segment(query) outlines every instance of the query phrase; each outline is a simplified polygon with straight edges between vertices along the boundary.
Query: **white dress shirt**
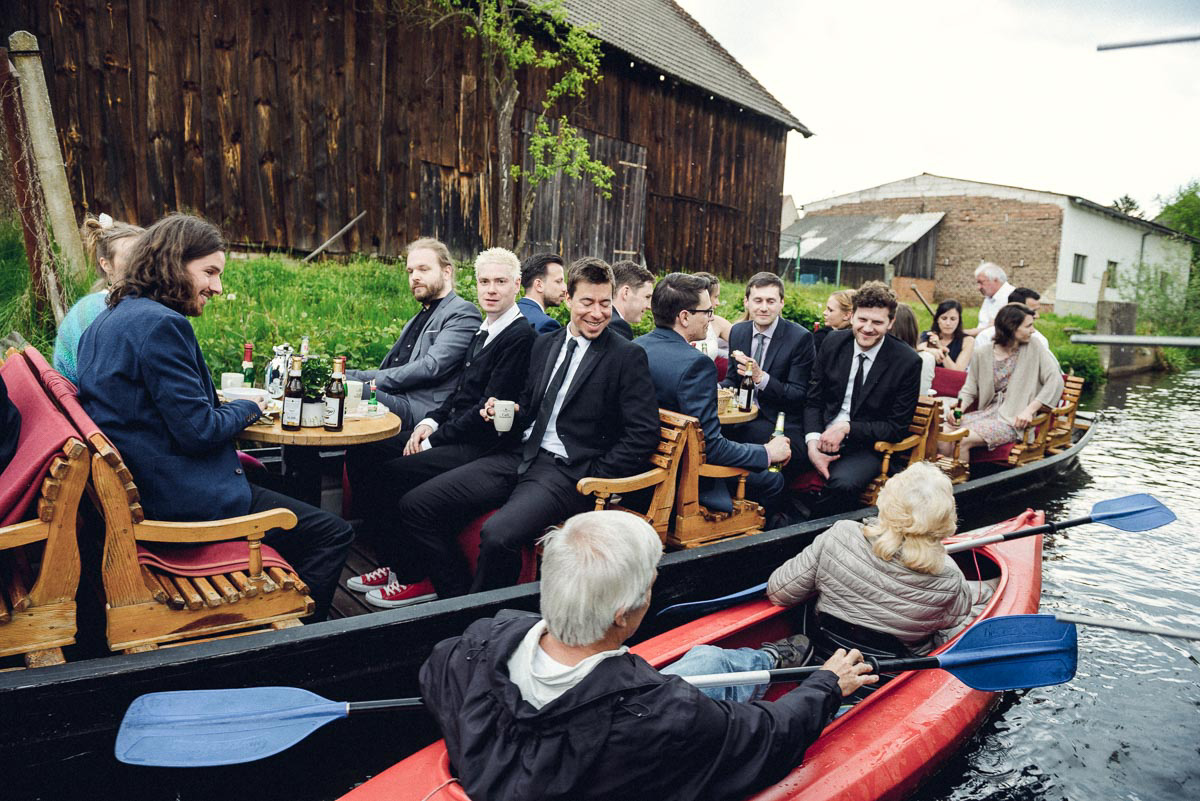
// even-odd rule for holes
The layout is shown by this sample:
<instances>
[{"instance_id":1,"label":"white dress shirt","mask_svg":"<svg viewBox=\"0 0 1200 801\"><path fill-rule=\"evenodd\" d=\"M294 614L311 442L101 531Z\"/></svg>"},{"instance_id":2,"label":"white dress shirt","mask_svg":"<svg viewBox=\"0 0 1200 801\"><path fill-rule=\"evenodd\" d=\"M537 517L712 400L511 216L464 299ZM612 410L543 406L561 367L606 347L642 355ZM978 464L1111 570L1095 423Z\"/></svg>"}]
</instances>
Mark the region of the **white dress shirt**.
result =
<instances>
[{"instance_id":1,"label":"white dress shirt","mask_svg":"<svg viewBox=\"0 0 1200 801\"><path fill-rule=\"evenodd\" d=\"M977 328L981 329L992 325L996 314L1000 308L1007 304L1009 295L1016 287L1006 281L993 296L984 299L981 305L978 319Z\"/></svg>"},{"instance_id":2,"label":"white dress shirt","mask_svg":"<svg viewBox=\"0 0 1200 801\"><path fill-rule=\"evenodd\" d=\"M871 348L865 351L858 345L857 341L854 341L851 368L845 390L841 407L829 425L850 420L850 413L853 389L860 362L859 355L866 354L867 359L862 362L863 378L864 385L883 343L885 337L881 337L879 342ZM806 443L820 438L821 432L809 432L805 438Z\"/></svg>"},{"instance_id":3,"label":"white dress shirt","mask_svg":"<svg viewBox=\"0 0 1200 801\"><path fill-rule=\"evenodd\" d=\"M779 324L779 319L778 315L766 331L759 332L752 322L751 347L751 352L747 355L753 358L756 347L756 340L758 336L763 335L763 351L757 363L762 373L761 381L755 384L756 393L766 387L771 377L762 368L765 363L770 347Z\"/></svg>"},{"instance_id":4,"label":"white dress shirt","mask_svg":"<svg viewBox=\"0 0 1200 801\"><path fill-rule=\"evenodd\" d=\"M581 335L573 333L573 326L569 324L567 331L568 335L564 340L550 373L551 380L564 360L568 339L574 339L577 344L562 385L556 399L541 443L539 447L565 459L569 455L558 434L556 426L558 416L578 368L591 341ZM523 434L522 441L527 440L536 424L536 415L533 421ZM539 407L542 399L538 399Z\"/></svg>"}]
</instances>

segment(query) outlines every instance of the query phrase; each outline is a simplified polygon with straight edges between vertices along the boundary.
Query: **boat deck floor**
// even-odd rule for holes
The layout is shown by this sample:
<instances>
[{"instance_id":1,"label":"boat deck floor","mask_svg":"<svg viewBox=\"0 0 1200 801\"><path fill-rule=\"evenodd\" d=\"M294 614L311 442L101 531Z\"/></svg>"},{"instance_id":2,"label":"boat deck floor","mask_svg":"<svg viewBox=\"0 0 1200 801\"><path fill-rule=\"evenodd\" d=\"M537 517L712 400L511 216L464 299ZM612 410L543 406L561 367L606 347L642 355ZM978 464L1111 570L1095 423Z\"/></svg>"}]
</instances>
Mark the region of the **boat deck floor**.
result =
<instances>
[{"instance_id":1,"label":"boat deck floor","mask_svg":"<svg viewBox=\"0 0 1200 801\"><path fill-rule=\"evenodd\" d=\"M328 619L339 619L385 610L366 604L364 594L348 590L345 583L348 578L367 572L379 566L373 548L359 537L353 544L343 567Z\"/></svg>"}]
</instances>

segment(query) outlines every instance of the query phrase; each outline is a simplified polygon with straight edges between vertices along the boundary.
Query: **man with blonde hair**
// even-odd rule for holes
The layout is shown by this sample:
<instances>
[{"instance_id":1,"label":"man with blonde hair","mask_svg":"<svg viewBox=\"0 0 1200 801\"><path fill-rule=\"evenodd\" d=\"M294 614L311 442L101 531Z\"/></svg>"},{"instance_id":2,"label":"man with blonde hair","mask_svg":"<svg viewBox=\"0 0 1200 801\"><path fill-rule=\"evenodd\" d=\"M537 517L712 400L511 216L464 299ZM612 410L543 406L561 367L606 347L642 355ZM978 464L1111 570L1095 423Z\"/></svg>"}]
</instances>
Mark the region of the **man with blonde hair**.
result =
<instances>
[{"instance_id":1,"label":"man with blonde hair","mask_svg":"<svg viewBox=\"0 0 1200 801\"><path fill-rule=\"evenodd\" d=\"M475 276L478 300L485 316L470 342L455 389L441 405L418 422L415 427L386 442L365 447L354 459L353 489L367 528L377 533L377 551L383 566L346 580L350 589L366 593L366 602L385 609L437 598L424 574L413 575L404 554L397 552L395 538L388 536L388 524L397 514L396 507L406 492L434 477L481 457L498 444L497 430L479 414L487 398L517 399L523 391L531 346L536 334L515 304L520 278L520 262L512 251L493 247L480 253L475 260Z\"/></svg>"},{"instance_id":2,"label":"man with blonde hair","mask_svg":"<svg viewBox=\"0 0 1200 801\"><path fill-rule=\"evenodd\" d=\"M976 336L983 330L993 325L997 311L1009 302L1009 295L1016 288L1007 279L1005 271L997 264L990 262L983 262L975 270L975 278L979 291L985 297L980 307L978 322L975 328L963 330L965 335Z\"/></svg>"},{"instance_id":3,"label":"man with blonde hair","mask_svg":"<svg viewBox=\"0 0 1200 801\"><path fill-rule=\"evenodd\" d=\"M735 703L713 700L678 677L661 674L624 646L646 615L662 546L656 532L642 519L618 510L578 514L542 539L541 616L509 612L474 622L462 636L439 642L420 671L422 697L441 728L454 771L466 793L476 801L512 798L533 793L542 800L636 798L706 799L742 797L782 778L796 765L836 711L842 697L874 679L858 652L839 652L797 688L773 702Z\"/></svg>"},{"instance_id":4,"label":"man with blonde hair","mask_svg":"<svg viewBox=\"0 0 1200 801\"><path fill-rule=\"evenodd\" d=\"M368 370L348 369L346 378L365 382L376 381L378 400L401 418L404 428L408 429L442 403L453 392L467 348L481 318L477 308L454 293L454 265L446 246L434 238L421 238L408 245L406 252L406 271L414 298L422 304L422 310L406 323L399 338L378 369Z\"/></svg>"}]
</instances>

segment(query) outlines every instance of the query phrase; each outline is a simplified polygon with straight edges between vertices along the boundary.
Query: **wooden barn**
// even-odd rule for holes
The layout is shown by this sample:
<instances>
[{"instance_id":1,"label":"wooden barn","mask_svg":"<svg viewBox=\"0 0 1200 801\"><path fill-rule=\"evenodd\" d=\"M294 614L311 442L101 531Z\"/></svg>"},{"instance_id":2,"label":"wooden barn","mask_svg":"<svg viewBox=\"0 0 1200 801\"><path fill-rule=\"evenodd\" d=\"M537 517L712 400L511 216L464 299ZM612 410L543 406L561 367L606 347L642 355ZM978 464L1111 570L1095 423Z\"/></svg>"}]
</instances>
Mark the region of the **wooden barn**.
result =
<instances>
[{"instance_id":1,"label":"wooden barn","mask_svg":"<svg viewBox=\"0 0 1200 801\"><path fill-rule=\"evenodd\" d=\"M166 0L3 0L5 34L21 28L37 35L78 215L101 212L144 224L173 209L193 210L220 224L233 242L307 252L364 210L367 214L332 250L395 255L417 235L438 235L463 259L494 241L487 212L497 197L485 150L496 139L475 43L452 25L432 29L398 21L385 2L337 0L225 0L183 4ZM610 200L580 181L558 181L542 191L530 224L530 250L557 249L569 258L585 255L642 260L654 269L703 269L742 278L776 263L780 236L779 210L787 132L811 133L685 12L671 0L564 0L571 21L592 26L604 45L603 78L570 117L616 175ZM548 78L533 72L520 76L515 158L522 159L536 101Z\"/></svg>"}]
</instances>

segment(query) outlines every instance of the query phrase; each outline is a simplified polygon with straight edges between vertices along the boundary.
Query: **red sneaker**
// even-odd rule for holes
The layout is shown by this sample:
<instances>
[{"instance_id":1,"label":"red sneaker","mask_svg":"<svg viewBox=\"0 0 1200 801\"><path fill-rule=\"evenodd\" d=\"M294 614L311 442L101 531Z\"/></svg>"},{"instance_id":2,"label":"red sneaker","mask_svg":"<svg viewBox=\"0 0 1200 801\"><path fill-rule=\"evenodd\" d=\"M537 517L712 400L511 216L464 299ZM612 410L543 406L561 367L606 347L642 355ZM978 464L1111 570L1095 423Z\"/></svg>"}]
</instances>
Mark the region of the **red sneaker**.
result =
<instances>
[{"instance_id":1,"label":"red sneaker","mask_svg":"<svg viewBox=\"0 0 1200 801\"><path fill-rule=\"evenodd\" d=\"M437 595L430 580L426 579L413 584L401 584L397 580L380 589L373 589L367 592L365 599L368 604L384 608L394 608L437 599Z\"/></svg>"},{"instance_id":2,"label":"red sneaker","mask_svg":"<svg viewBox=\"0 0 1200 801\"><path fill-rule=\"evenodd\" d=\"M373 570L346 580L346 586L351 590L364 593L374 589L382 589L393 581L392 574L389 567L383 565Z\"/></svg>"}]
</instances>

